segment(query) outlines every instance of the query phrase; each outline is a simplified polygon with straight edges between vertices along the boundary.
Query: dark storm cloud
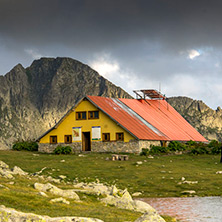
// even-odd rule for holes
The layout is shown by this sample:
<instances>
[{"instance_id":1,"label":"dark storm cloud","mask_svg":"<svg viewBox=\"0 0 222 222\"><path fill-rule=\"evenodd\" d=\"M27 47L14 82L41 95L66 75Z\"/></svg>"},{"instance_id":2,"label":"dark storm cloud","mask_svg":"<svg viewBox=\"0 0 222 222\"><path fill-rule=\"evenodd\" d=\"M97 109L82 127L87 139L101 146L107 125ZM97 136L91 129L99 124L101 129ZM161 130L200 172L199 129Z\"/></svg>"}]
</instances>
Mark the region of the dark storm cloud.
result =
<instances>
[{"instance_id":1,"label":"dark storm cloud","mask_svg":"<svg viewBox=\"0 0 222 222\"><path fill-rule=\"evenodd\" d=\"M222 1L191 0L167 0L120 0L116 1L96 0L40 0L36 1L32 0L0 0L0 38L7 39L8 43L13 42L23 44L45 45L53 43L63 42L63 44L82 47L103 48L115 47L115 45L128 44L146 39L156 42L160 42L162 45L172 49L192 47L193 46L221 46L222 33L222 29L220 24L222 20Z\"/></svg>"}]
</instances>

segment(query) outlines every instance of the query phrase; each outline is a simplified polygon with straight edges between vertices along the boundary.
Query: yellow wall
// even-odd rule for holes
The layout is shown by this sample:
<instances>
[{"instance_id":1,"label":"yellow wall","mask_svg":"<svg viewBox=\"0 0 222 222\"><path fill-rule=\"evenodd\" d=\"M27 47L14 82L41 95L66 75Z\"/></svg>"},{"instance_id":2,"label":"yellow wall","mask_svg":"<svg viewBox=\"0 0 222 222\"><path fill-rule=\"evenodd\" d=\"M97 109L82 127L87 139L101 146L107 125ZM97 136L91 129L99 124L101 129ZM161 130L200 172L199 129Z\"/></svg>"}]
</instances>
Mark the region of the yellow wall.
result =
<instances>
[{"instance_id":1,"label":"yellow wall","mask_svg":"<svg viewBox=\"0 0 222 222\"><path fill-rule=\"evenodd\" d=\"M76 112L87 111L98 111L98 109L92 104L88 101L82 101L62 122L56 129L54 129L42 138L41 137L40 143L49 143L50 141L50 136L57 136L57 142L60 143L64 143L64 135L72 135L72 127L81 127L82 132L90 132L91 137L92 135L92 127L95 126L100 126L101 128L101 134L104 133L110 133L110 138L111 142L116 140L116 135L117 131L119 133L123 132L124 134L124 142L129 142L129 140L134 139L136 139L132 136L126 131L119 126L113 121L105 114L101 111L99 111L99 119L89 119L88 121L88 112L87 115L87 120L76 120ZM101 141L102 139L102 134L101 136Z\"/></svg>"}]
</instances>

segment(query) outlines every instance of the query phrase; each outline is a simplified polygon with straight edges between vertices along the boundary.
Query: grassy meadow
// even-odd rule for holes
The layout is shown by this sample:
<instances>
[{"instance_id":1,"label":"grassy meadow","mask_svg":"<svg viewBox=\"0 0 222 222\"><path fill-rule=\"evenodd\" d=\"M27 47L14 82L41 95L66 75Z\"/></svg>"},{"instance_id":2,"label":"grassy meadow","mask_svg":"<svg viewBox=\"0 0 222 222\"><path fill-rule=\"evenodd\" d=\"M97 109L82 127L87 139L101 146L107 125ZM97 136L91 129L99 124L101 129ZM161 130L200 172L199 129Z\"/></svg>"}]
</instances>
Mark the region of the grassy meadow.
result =
<instances>
[{"instance_id":1,"label":"grassy meadow","mask_svg":"<svg viewBox=\"0 0 222 222\"><path fill-rule=\"evenodd\" d=\"M131 194L135 192L142 192L142 197L177 197L181 196L181 191L188 190L195 190L198 196L222 196L222 175L215 172L222 170L222 164L219 163L220 159L220 155L197 155L199 156L185 154L181 155L167 155L155 156L152 159L145 156L130 154L128 161L117 161L105 160L111 157L111 154L100 154L90 153L78 155L65 155L41 154L36 152L18 151L0 151L0 160L6 162L10 167L17 166L30 173L40 171L43 167L47 167L42 174L56 178L60 175L66 175L68 181L72 181L77 180L86 182L99 180L101 183L116 184L117 187L122 189L127 188ZM37 191L32 187L36 179L29 180L25 178L17 178L14 185L8 184L9 180L1 178L0 183L10 188L10 190L0 189L0 203L6 206L11 207L26 212L31 212L39 214L46 214L50 216L73 215L99 218L105 221L133 221L142 214L107 206L105 208L94 196L86 195L79 198L87 200L81 203L74 202L69 205L59 203L51 205L49 201L45 201L45 197L37 196ZM178 184L183 176L189 181L198 181L198 184ZM64 184L60 184L59 187L64 188L72 188L71 185ZM143 164L136 164L139 160ZM166 221L172 221L168 217Z\"/></svg>"}]
</instances>

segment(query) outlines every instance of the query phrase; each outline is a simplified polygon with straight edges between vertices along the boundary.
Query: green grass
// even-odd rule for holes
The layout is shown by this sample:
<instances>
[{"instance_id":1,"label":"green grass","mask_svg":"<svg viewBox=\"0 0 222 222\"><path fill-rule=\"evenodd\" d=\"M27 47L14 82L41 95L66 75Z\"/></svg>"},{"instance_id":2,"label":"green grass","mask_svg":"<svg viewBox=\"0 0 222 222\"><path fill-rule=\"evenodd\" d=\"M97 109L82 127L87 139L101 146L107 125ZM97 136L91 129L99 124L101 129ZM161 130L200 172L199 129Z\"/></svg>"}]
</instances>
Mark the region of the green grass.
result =
<instances>
[{"instance_id":1,"label":"green grass","mask_svg":"<svg viewBox=\"0 0 222 222\"><path fill-rule=\"evenodd\" d=\"M142 213L132 212L133 211L119 209L115 207L109 206L105 206L97 200L97 197L90 195L80 195L82 202L76 202L70 199L70 205L59 203L55 203L51 204L49 200L56 197L47 193L49 197L44 197L37 195L38 191L33 188L33 184L39 180L35 179L29 180L23 177L18 177L14 180L15 184L11 185L7 183L11 180L1 178L1 183L9 188L9 190L4 189L0 188L0 201L1 205L5 205L7 207L11 207L20 211L25 212L30 212L42 215L47 215L52 217L63 216L70 216L89 217L98 218L105 221L115 222L116 221L133 221L140 217ZM68 188L69 186L64 185L62 186Z\"/></svg>"},{"instance_id":2,"label":"green grass","mask_svg":"<svg viewBox=\"0 0 222 222\"><path fill-rule=\"evenodd\" d=\"M221 179L221 175L215 172L222 169L222 164L219 163L220 157L219 155L201 155L197 156L185 155L155 156L153 160L146 157L131 154L128 161L107 161L106 158L111 156L111 154L98 154L92 153L88 154L84 154L84 158L77 155L64 155L42 154L39 156L33 156L33 153L29 152L7 151L0 151L0 159L8 164L12 167L16 165L28 172L33 173L41 169L46 166L49 167L43 172L56 178L60 175L65 175L71 180L77 178L81 181L94 181L98 179L102 182L110 184L115 184L120 188L124 189L126 186L131 193L139 191L143 193L143 197L175 197L180 196L180 192L187 189L196 191L198 196L220 196L222 188ZM187 180L194 181L198 181L198 184L187 185L187 184L177 185L181 181L181 177L185 177ZM143 161L142 165L136 166L136 161ZM65 160L65 162L60 162L61 160Z\"/></svg>"},{"instance_id":3,"label":"green grass","mask_svg":"<svg viewBox=\"0 0 222 222\"><path fill-rule=\"evenodd\" d=\"M77 155L65 155L39 154L39 156L34 156L32 152L20 151L0 151L0 160L4 161L11 167L17 165L27 172L32 173L39 171L44 167L48 168L42 173L56 178L60 175L66 175L68 180L72 181L77 178L80 181L94 181L98 179L103 183L113 184L122 189L127 188L131 194L139 191L143 193L142 197L179 197L182 190L195 190L198 196L220 196L222 188L221 179L221 175L215 172L222 170L222 164L219 163L220 155L198 155L200 156L183 155L155 156L153 160L144 156L140 156L131 154L128 161L114 161L106 160L107 157L111 157L111 154L102 154L88 153L81 157ZM20 178L17 179L15 185L11 185L7 184L8 180L1 178L1 184L8 186L11 190L0 189L0 203L6 206L15 208L22 211L40 214L46 214L50 216L56 216L73 215L99 218L105 221L133 221L141 215L137 213L125 210L121 210L114 207L102 205L95 197L85 195L85 201L81 203L77 203L72 201L70 205L58 204L51 204L42 197L37 196L33 186L34 181ZM181 177L185 177L189 181L198 181L198 184L187 184L177 185L181 181ZM71 185L60 184L60 188L71 188ZM142 165L137 166L136 161L143 161ZM166 221L172 221L170 217L165 217ZM64 159L66 162L59 162Z\"/></svg>"}]
</instances>

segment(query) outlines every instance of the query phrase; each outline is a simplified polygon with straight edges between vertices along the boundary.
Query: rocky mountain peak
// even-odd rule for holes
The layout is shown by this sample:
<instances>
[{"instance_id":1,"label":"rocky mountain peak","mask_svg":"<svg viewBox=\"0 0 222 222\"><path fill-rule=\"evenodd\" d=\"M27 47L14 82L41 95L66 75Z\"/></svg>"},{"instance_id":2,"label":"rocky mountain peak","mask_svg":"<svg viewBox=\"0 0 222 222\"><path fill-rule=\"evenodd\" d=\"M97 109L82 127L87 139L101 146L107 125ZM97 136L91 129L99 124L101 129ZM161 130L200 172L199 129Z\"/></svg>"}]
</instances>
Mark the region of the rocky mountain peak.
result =
<instances>
[{"instance_id":1,"label":"rocky mountain peak","mask_svg":"<svg viewBox=\"0 0 222 222\"><path fill-rule=\"evenodd\" d=\"M25 68L20 64L16 65L13 69L4 76L0 76L0 148L9 146L14 141L18 139L33 139L38 137L44 132L54 125L67 111L70 108L85 95L95 95L111 97L128 98L132 98L125 91L110 82L101 76L94 70L88 66L76 60L69 58L59 58L42 58L34 61L29 67Z\"/></svg>"}]
</instances>

